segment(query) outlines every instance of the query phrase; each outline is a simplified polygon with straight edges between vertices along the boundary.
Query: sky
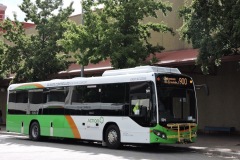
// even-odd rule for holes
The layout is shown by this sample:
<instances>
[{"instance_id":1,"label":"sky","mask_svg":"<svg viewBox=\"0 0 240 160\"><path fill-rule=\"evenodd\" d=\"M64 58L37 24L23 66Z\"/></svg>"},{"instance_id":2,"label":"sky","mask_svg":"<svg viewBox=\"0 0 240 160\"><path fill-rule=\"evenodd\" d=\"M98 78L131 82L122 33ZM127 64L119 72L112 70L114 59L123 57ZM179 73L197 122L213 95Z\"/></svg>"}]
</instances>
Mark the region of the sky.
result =
<instances>
[{"instance_id":1,"label":"sky","mask_svg":"<svg viewBox=\"0 0 240 160\"><path fill-rule=\"evenodd\" d=\"M0 0L0 3L6 6L7 6L6 12L5 13L5 17L10 17L8 18L13 19L13 13L15 12L17 15L17 19L20 21L24 21L25 15L19 8L19 7L17 6L21 4L23 0ZM80 14L81 12L81 6L80 4L81 0L63 0L64 5L62 6L65 8L72 2L74 2L73 7L75 10L72 15Z\"/></svg>"}]
</instances>

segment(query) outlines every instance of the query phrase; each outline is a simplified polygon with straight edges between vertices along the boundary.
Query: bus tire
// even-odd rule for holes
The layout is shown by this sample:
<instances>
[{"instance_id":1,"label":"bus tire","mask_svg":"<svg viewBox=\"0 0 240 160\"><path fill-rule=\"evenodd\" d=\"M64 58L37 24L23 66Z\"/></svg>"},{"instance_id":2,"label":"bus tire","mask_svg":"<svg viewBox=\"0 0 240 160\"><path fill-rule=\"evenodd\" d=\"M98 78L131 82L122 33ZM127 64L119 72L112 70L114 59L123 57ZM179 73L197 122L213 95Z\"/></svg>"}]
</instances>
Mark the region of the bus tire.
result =
<instances>
[{"instance_id":1,"label":"bus tire","mask_svg":"<svg viewBox=\"0 0 240 160\"><path fill-rule=\"evenodd\" d=\"M121 144L120 139L120 131L118 127L119 126L114 125L110 125L107 129L105 133L105 139L107 147L111 148L112 149L116 149L120 148Z\"/></svg>"},{"instance_id":2,"label":"bus tire","mask_svg":"<svg viewBox=\"0 0 240 160\"><path fill-rule=\"evenodd\" d=\"M39 141L41 137L40 134L40 126L38 122L33 122L30 127L29 136L31 140L35 141Z\"/></svg>"}]
</instances>

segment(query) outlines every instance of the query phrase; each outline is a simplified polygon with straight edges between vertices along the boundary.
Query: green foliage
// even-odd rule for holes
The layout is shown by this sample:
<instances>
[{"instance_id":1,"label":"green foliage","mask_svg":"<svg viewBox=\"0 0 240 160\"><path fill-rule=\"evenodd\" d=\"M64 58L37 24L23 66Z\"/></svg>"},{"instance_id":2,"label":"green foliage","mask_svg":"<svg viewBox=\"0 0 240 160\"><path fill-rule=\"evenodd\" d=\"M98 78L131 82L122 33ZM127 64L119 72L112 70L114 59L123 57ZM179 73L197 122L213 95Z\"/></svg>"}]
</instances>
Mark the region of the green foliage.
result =
<instances>
[{"instance_id":1,"label":"green foliage","mask_svg":"<svg viewBox=\"0 0 240 160\"><path fill-rule=\"evenodd\" d=\"M5 48L4 44L2 40L0 40L0 60L1 58L2 60L5 55L6 51L6 46ZM1 63L0 66L0 79L5 78L5 74L3 70L2 69L3 67L3 63Z\"/></svg>"},{"instance_id":2,"label":"green foliage","mask_svg":"<svg viewBox=\"0 0 240 160\"><path fill-rule=\"evenodd\" d=\"M58 42L62 45L74 52L78 54L79 63L86 65L90 62L92 63L96 63L109 57L114 68L123 68L132 67L143 64L148 56L152 53L161 52L164 48L159 45L153 45L148 41L151 37L151 31L162 32L169 32L174 34L172 29L162 22L156 23L144 23L143 21L145 17L152 17L157 18L157 12L161 11L165 16L167 11L171 11L171 5L160 0L101 0L97 1L87 0L83 0L84 16L84 26L78 26L75 24L68 24L68 31L64 35L64 39ZM105 6L101 9L97 9L100 5Z\"/></svg>"},{"instance_id":3,"label":"green foliage","mask_svg":"<svg viewBox=\"0 0 240 160\"><path fill-rule=\"evenodd\" d=\"M199 48L199 54L197 60L197 64L200 64L203 72L208 73L209 68L213 63L218 67L221 63L221 57L229 55L239 54L240 42L240 16L239 18L240 12L239 8L240 6L240 1L218 0L193 0L191 4L188 0L185 6L180 12L180 16L182 16L184 20L183 26L180 28L181 36L182 38L187 40L192 43L194 48Z\"/></svg>"},{"instance_id":4,"label":"green foliage","mask_svg":"<svg viewBox=\"0 0 240 160\"><path fill-rule=\"evenodd\" d=\"M1 62L1 70L7 73L16 73L14 82L29 81L47 80L49 75L53 74L65 69L68 65L67 58L65 51L61 46L57 45L56 41L62 38L62 36L65 30L63 26L62 27L62 22L66 22L73 11L72 4L64 10L62 7L62 0L38 0L34 3L29 0L23 0L23 3L19 7L26 15L25 21L29 21L33 22L36 26L36 33L27 36L23 28L22 23L18 21L16 15L13 23L10 19L7 19L2 23L0 27L4 30L3 35L6 40L11 43L5 44L7 48L6 54L2 57Z\"/></svg>"}]
</instances>

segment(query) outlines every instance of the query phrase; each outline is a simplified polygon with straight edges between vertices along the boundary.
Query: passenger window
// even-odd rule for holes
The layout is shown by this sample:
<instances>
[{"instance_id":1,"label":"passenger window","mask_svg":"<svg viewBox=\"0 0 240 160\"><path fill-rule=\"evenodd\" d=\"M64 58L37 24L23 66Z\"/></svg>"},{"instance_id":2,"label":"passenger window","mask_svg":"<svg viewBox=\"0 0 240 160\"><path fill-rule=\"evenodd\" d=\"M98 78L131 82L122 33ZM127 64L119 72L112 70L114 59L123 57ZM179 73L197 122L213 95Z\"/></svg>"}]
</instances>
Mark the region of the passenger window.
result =
<instances>
[{"instance_id":1,"label":"passenger window","mask_svg":"<svg viewBox=\"0 0 240 160\"><path fill-rule=\"evenodd\" d=\"M42 89L37 89L35 90L30 90L28 94L29 94L29 101L30 105L29 103L30 108L29 109L28 114L42 114L42 105L44 102L44 94Z\"/></svg>"},{"instance_id":2,"label":"passenger window","mask_svg":"<svg viewBox=\"0 0 240 160\"><path fill-rule=\"evenodd\" d=\"M100 85L90 85L86 86L76 86L73 88L72 95L71 103L68 107L67 105L65 110L67 112L64 114L79 115L100 115L101 109L100 97L101 89Z\"/></svg>"},{"instance_id":3,"label":"passenger window","mask_svg":"<svg viewBox=\"0 0 240 160\"><path fill-rule=\"evenodd\" d=\"M65 102L65 99L67 95L68 91L67 87L61 87L57 88L53 88L49 90L48 97L48 102Z\"/></svg>"},{"instance_id":4,"label":"passenger window","mask_svg":"<svg viewBox=\"0 0 240 160\"><path fill-rule=\"evenodd\" d=\"M102 94L101 99L102 103L124 103L125 101L125 84L104 84L106 85L102 85Z\"/></svg>"},{"instance_id":5,"label":"passenger window","mask_svg":"<svg viewBox=\"0 0 240 160\"><path fill-rule=\"evenodd\" d=\"M11 92L9 96L8 111L9 114L25 114L27 113L28 101L28 92L26 91L13 91L15 92Z\"/></svg>"},{"instance_id":6,"label":"passenger window","mask_svg":"<svg viewBox=\"0 0 240 160\"><path fill-rule=\"evenodd\" d=\"M69 91L69 87L57 87L53 88L50 88L44 91L44 96L46 93L47 97L47 101L44 105L43 103L43 109L42 114L53 115L62 115L64 114L65 100L67 96Z\"/></svg>"},{"instance_id":7,"label":"passenger window","mask_svg":"<svg viewBox=\"0 0 240 160\"><path fill-rule=\"evenodd\" d=\"M111 116L120 116L127 115L129 108L127 104L125 103L126 99L125 96L125 88L126 84L121 83L116 83L114 84L106 84L102 85L101 102L101 111L102 115Z\"/></svg>"},{"instance_id":8,"label":"passenger window","mask_svg":"<svg viewBox=\"0 0 240 160\"><path fill-rule=\"evenodd\" d=\"M16 97L16 103L28 103L28 92L26 91L22 91L24 92L17 92Z\"/></svg>"},{"instance_id":9,"label":"passenger window","mask_svg":"<svg viewBox=\"0 0 240 160\"><path fill-rule=\"evenodd\" d=\"M99 86L95 85L91 85L87 86L83 86L85 87L83 91L83 102L85 103L89 103L100 102L100 96L101 88Z\"/></svg>"},{"instance_id":10,"label":"passenger window","mask_svg":"<svg viewBox=\"0 0 240 160\"><path fill-rule=\"evenodd\" d=\"M75 103L83 103L84 101L84 97L83 93L84 93L86 87L84 86L77 86L75 87L74 88L72 94L72 101L73 105Z\"/></svg>"},{"instance_id":11,"label":"passenger window","mask_svg":"<svg viewBox=\"0 0 240 160\"><path fill-rule=\"evenodd\" d=\"M29 100L30 104L42 104L43 102L43 90L35 90L33 91L29 91Z\"/></svg>"},{"instance_id":12,"label":"passenger window","mask_svg":"<svg viewBox=\"0 0 240 160\"><path fill-rule=\"evenodd\" d=\"M9 97L9 102L14 102L15 104L16 100L16 92L10 92Z\"/></svg>"}]
</instances>

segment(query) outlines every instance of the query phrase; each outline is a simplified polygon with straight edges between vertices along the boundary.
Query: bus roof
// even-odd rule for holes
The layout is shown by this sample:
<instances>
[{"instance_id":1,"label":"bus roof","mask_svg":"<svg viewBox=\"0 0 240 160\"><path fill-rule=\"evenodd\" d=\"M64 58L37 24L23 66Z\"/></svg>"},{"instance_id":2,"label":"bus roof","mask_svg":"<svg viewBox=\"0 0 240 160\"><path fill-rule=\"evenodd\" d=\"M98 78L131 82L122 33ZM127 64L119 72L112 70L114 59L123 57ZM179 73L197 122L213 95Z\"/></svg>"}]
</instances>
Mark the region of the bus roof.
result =
<instances>
[{"instance_id":1,"label":"bus roof","mask_svg":"<svg viewBox=\"0 0 240 160\"><path fill-rule=\"evenodd\" d=\"M70 86L79 85L87 85L113 83L128 82L147 81L151 81L155 80L154 73L166 73L181 74L179 70L175 68L160 67L150 66L141 66L139 67L132 68L126 69L121 69L115 70L105 71L101 77L86 77L88 78L81 77L77 77L70 79L54 79L49 81L35 82L17 84L13 84L9 86L8 90L19 90L36 89L52 87Z\"/></svg>"},{"instance_id":2,"label":"bus roof","mask_svg":"<svg viewBox=\"0 0 240 160\"><path fill-rule=\"evenodd\" d=\"M149 66L139 66L139 67L124 69L112 70L108 70L104 72L102 76L110 76L123 75L130 74L147 73L152 73L150 72L159 73L171 73L180 74L182 73L178 70L180 69L174 68L165 67Z\"/></svg>"}]
</instances>

